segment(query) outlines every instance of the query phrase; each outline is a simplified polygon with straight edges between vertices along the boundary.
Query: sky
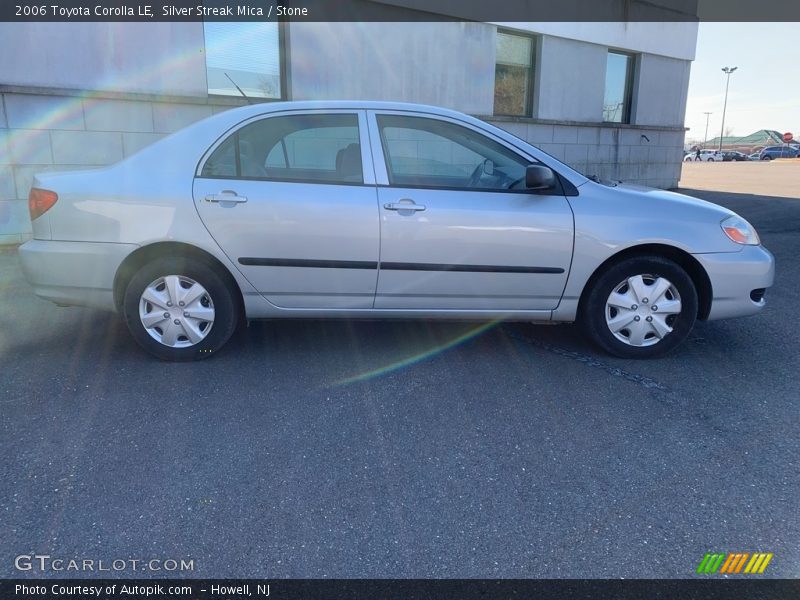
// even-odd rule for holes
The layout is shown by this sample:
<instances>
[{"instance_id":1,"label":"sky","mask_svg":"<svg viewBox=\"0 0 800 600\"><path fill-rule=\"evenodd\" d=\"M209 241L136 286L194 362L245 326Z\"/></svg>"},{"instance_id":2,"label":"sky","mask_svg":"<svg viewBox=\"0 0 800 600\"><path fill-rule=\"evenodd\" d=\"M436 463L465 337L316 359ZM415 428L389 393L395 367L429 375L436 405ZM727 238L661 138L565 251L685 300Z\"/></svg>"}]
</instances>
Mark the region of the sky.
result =
<instances>
[{"instance_id":1,"label":"sky","mask_svg":"<svg viewBox=\"0 0 800 600\"><path fill-rule=\"evenodd\" d=\"M731 135L745 136L761 129L773 129L782 132L791 131L796 139L800 138L800 63L800 25L796 23L700 23L695 61L692 63L685 124L691 130L686 133L687 140L702 140L705 133L707 111L713 112L709 117L708 140L720 135L726 79L721 67L739 67L731 76L725 120L725 129L731 129Z\"/></svg>"}]
</instances>

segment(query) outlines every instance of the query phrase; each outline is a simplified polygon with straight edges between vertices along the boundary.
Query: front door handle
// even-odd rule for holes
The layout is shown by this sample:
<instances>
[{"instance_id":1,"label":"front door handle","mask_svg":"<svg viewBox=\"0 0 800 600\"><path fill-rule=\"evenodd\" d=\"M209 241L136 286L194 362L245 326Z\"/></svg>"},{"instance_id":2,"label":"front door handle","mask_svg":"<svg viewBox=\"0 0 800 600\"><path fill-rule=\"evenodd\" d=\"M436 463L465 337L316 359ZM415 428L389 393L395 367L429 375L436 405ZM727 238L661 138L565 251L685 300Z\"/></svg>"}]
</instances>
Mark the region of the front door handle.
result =
<instances>
[{"instance_id":1,"label":"front door handle","mask_svg":"<svg viewBox=\"0 0 800 600\"><path fill-rule=\"evenodd\" d=\"M208 202L225 202L240 203L247 202L248 198L244 196L239 196L234 190L224 190L219 194L210 194L205 196L205 200Z\"/></svg>"},{"instance_id":2,"label":"front door handle","mask_svg":"<svg viewBox=\"0 0 800 600\"><path fill-rule=\"evenodd\" d=\"M394 203L388 203L384 204L384 209L388 210L401 211L423 211L427 208L423 205L416 204L411 200L401 200L400 202Z\"/></svg>"}]
</instances>

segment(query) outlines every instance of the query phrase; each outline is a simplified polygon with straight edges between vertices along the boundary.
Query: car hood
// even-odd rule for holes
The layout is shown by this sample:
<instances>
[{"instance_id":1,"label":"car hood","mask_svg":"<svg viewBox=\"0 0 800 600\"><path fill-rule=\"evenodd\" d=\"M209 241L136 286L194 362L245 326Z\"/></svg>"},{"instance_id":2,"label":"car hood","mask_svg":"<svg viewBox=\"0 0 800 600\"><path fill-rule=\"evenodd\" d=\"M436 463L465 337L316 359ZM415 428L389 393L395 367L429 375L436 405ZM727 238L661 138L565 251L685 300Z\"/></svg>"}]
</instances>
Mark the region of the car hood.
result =
<instances>
[{"instance_id":1,"label":"car hood","mask_svg":"<svg viewBox=\"0 0 800 600\"><path fill-rule=\"evenodd\" d=\"M675 192L633 184L620 183L613 189L640 203L646 203L647 210L655 212L667 211L674 215L676 210L682 212L692 212L707 218L717 217L721 220L735 213L729 209L705 200Z\"/></svg>"},{"instance_id":2,"label":"car hood","mask_svg":"<svg viewBox=\"0 0 800 600\"><path fill-rule=\"evenodd\" d=\"M632 184L606 185L590 181L578 188L579 196L569 198L575 219L576 235L596 238L619 251L626 247L645 244L662 244L675 246L689 253L738 252L743 248L726 237L720 227L720 222L734 213L728 209L706 201L678 193Z\"/></svg>"}]
</instances>

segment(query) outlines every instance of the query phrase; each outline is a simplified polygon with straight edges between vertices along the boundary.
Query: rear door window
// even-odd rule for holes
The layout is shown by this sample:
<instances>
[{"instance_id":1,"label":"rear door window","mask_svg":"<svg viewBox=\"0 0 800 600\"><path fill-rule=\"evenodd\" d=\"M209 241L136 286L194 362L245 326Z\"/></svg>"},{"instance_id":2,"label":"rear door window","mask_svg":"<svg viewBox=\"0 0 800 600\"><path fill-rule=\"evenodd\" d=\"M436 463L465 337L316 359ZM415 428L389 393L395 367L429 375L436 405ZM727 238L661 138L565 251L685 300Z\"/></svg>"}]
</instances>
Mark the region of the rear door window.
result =
<instances>
[{"instance_id":1,"label":"rear door window","mask_svg":"<svg viewBox=\"0 0 800 600\"><path fill-rule=\"evenodd\" d=\"M201 177L351 184L363 184L363 175L358 120L357 114L305 114L299 115L268 117L244 126L219 145L207 160L202 169Z\"/></svg>"}]
</instances>

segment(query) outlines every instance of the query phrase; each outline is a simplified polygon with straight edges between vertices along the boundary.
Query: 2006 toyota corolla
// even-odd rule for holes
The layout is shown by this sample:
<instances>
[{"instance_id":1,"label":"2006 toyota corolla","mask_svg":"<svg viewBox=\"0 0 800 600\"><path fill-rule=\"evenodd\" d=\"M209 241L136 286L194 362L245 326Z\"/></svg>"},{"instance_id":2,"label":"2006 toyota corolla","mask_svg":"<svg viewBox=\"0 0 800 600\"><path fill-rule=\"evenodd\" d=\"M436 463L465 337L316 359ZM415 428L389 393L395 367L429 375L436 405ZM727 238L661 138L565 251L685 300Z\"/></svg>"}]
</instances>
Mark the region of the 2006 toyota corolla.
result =
<instances>
[{"instance_id":1,"label":"2006 toyota corolla","mask_svg":"<svg viewBox=\"0 0 800 600\"><path fill-rule=\"evenodd\" d=\"M227 111L193 125L106 169L36 176L29 198L34 238L19 249L24 270L37 295L63 305L88 305L122 311L135 340L156 357L174 360L201 359L222 348L242 319L293 317L386 317L498 319L581 322L590 338L606 351L622 357L652 357L673 348L686 338L696 319L718 319L756 313L764 307L764 291L773 283L774 263L752 226L730 210L697 199L653 189L595 182L510 134L464 114L428 106L366 102L299 102L254 105Z\"/></svg>"}]
</instances>

